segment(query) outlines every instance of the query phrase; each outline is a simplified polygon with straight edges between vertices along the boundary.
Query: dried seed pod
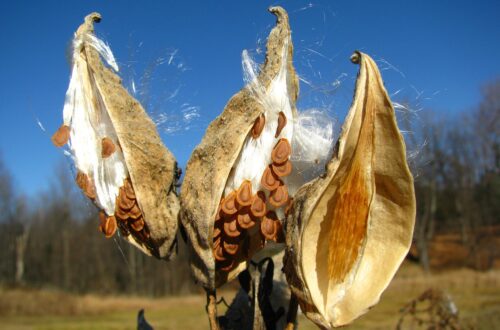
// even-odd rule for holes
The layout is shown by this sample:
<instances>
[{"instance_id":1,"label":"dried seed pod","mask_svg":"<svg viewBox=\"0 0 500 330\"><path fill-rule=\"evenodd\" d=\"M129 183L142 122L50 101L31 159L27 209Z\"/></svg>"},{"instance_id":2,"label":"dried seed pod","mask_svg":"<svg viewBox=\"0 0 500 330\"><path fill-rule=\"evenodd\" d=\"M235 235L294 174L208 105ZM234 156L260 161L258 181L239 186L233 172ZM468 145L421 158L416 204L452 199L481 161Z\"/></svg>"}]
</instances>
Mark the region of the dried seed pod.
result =
<instances>
[{"instance_id":1,"label":"dried seed pod","mask_svg":"<svg viewBox=\"0 0 500 330\"><path fill-rule=\"evenodd\" d=\"M78 171L77 183L88 197L109 217L116 216L124 221L124 211L131 210L135 204L140 210L134 209L132 216L142 215L143 228L140 232L126 235L126 239L146 253L161 258L167 258L174 251L179 203L175 190L177 170L175 158L163 145L155 126L142 107L123 87L120 79L116 74L118 67L111 51L105 43L94 35L94 22L100 21L100 14L92 13L85 18L85 22L76 31L73 42L71 80L67 91L63 114L64 124L53 137L55 145L63 145L70 138L69 148ZM126 224L120 222L120 227L124 228ZM123 233L129 233L129 229L123 229ZM112 230L105 230L108 235ZM139 224L135 223L136 230Z\"/></svg>"},{"instance_id":2,"label":"dried seed pod","mask_svg":"<svg viewBox=\"0 0 500 330\"><path fill-rule=\"evenodd\" d=\"M217 208L223 196L228 196L240 188L247 179L251 184L251 192L262 191L261 179L266 169L273 175L272 171L269 167L271 153L278 141L275 136L280 110L291 123L296 115L295 103L298 91L298 79L292 64L293 47L287 13L281 7L274 7L269 10L277 17L277 23L268 37L266 59L258 75L252 70L253 66L244 51L243 62L249 77L247 86L231 98L221 115L210 124L203 139L193 152L186 168L186 172L181 189L181 206L180 219L190 240L191 258L191 268L197 280L206 288L211 290L232 279L246 267L246 261L263 246L255 244L242 245L234 257L223 262L215 262L213 250L214 223L218 217ZM250 206L250 211L254 216L266 212L265 199L257 193L259 200L239 197L237 203L240 208L244 205ZM293 133L293 125L287 125L282 128L280 136L291 141ZM245 230L245 238L252 241L261 239L258 231ZM230 226L238 226L237 219L231 219ZM227 209L236 214L235 209L230 205ZM224 211L227 197L222 200ZM225 227L229 226L226 218Z\"/></svg>"},{"instance_id":3,"label":"dried seed pod","mask_svg":"<svg viewBox=\"0 0 500 330\"><path fill-rule=\"evenodd\" d=\"M275 135L275 138L278 138L280 135L282 130L285 126L287 124L287 120L285 115L281 110L278 115L278 124Z\"/></svg>"},{"instance_id":4,"label":"dried seed pod","mask_svg":"<svg viewBox=\"0 0 500 330\"><path fill-rule=\"evenodd\" d=\"M357 80L355 96L332 159L328 165L326 174L301 188L294 196L294 208L287 221L287 261L285 270L289 284L299 300L301 308L310 319L321 327L330 328L347 324L376 304L406 255L411 243L415 216L415 199L412 176L407 165L404 141L397 126L391 101L383 85L379 70L373 60L365 54L356 52L353 56L353 62L361 64Z\"/></svg>"},{"instance_id":5,"label":"dried seed pod","mask_svg":"<svg viewBox=\"0 0 500 330\"><path fill-rule=\"evenodd\" d=\"M255 120L253 127L252 128L252 137L255 139L257 139L261 134L264 128L265 124L265 116L266 115L262 114Z\"/></svg>"}]
</instances>

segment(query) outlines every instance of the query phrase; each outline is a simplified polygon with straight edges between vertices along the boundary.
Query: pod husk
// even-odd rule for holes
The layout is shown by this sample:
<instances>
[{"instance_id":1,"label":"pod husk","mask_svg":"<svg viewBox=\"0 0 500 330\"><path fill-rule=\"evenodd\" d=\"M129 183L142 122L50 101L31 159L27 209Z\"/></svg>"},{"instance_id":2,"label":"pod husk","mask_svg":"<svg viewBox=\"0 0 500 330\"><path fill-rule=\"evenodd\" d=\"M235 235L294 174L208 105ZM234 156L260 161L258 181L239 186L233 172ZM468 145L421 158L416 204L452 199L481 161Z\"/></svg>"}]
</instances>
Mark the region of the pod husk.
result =
<instances>
[{"instance_id":1,"label":"pod husk","mask_svg":"<svg viewBox=\"0 0 500 330\"><path fill-rule=\"evenodd\" d=\"M243 146L245 140L251 132L255 120L265 111L249 88L244 88L231 98L225 107L223 113L210 124L203 139L193 152L186 168L186 173L181 190L181 205L180 218L189 239L191 269L196 279L207 289L211 290L232 279L246 267L246 262L242 262L229 272L216 271L215 262L212 250L214 220L227 180ZM269 9L277 18L277 23L270 33L267 44L266 58L258 77L259 84L267 88L282 66L282 51L288 41L287 57L287 83L293 111L298 92L298 79L292 64L292 58L293 46L290 39L291 34L286 11L280 7L273 7Z\"/></svg>"},{"instance_id":2,"label":"pod husk","mask_svg":"<svg viewBox=\"0 0 500 330\"><path fill-rule=\"evenodd\" d=\"M139 240L130 234L126 235L126 239L146 253L159 258L169 259L175 251L178 222L179 202L175 189L177 169L177 163L173 155L163 144L159 136L155 125L139 102L130 95L122 85L120 77L103 64L97 51L92 47L83 47L87 62L102 96L118 138L135 192L137 202L143 214L144 220L149 230L150 237L145 240ZM93 33L93 23L100 21L100 14L94 13L85 17L85 23L80 26L76 34Z\"/></svg>"},{"instance_id":3,"label":"pod husk","mask_svg":"<svg viewBox=\"0 0 500 330\"><path fill-rule=\"evenodd\" d=\"M393 107L376 64L368 55L357 52L352 57L353 63L360 63L360 70L357 78L355 96L331 160L328 164L325 175L302 187L294 197L294 204L286 223L287 247L285 271L292 290L299 300L302 311L320 327L329 328L345 325L364 313L377 302L405 257L411 244L416 210L413 180L407 164L404 140L397 126Z\"/></svg>"}]
</instances>

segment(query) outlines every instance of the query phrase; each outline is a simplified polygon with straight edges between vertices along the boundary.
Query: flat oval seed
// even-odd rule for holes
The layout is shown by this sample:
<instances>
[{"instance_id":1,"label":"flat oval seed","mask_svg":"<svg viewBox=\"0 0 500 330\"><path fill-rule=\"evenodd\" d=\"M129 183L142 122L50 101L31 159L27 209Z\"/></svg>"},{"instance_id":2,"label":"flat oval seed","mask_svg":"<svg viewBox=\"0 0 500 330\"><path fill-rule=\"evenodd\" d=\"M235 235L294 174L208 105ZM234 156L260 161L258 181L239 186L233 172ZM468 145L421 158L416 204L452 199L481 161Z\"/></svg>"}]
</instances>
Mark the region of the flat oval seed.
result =
<instances>
[{"instance_id":1,"label":"flat oval seed","mask_svg":"<svg viewBox=\"0 0 500 330\"><path fill-rule=\"evenodd\" d=\"M219 261L224 261L227 259L225 258L223 248L220 243L220 239L218 239L218 240L214 242L214 248L213 246L214 255L215 259Z\"/></svg>"},{"instance_id":2,"label":"flat oval seed","mask_svg":"<svg viewBox=\"0 0 500 330\"><path fill-rule=\"evenodd\" d=\"M252 218L249 207L241 210L238 213L237 219L238 223L241 228L246 229L252 228L255 224L255 222Z\"/></svg>"},{"instance_id":3,"label":"flat oval seed","mask_svg":"<svg viewBox=\"0 0 500 330\"><path fill-rule=\"evenodd\" d=\"M106 221L106 213L105 215L104 211L100 211L99 214L99 230L104 233L105 229Z\"/></svg>"},{"instance_id":4,"label":"flat oval seed","mask_svg":"<svg viewBox=\"0 0 500 330\"><path fill-rule=\"evenodd\" d=\"M101 154L102 158L107 158L113 154L116 150L116 147L112 140L108 137L104 137L101 141Z\"/></svg>"},{"instance_id":5,"label":"flat oval seed","mask_svg":"<svg viewBox=\"0 0 500 330\"><path fill-rule=\"evenodd\" d=\"M249 180L245 180L241 185L238 190L236 195L236 199L239 205L242 206L247 206L251 205L252 201L252 185L250 181Z\"/></svg>"},{"instance_id":6,"label":"flat oval seed","mask_svg":"<svg viewBox=\"0 0 500 330\"><path fill-rule=\"evenodd\" d=\"M279 177L283 177L287 176L291 173L292 169L292 165L290 160L288 160L283 163L284 164L274 164L273 162L272 166L273 172Z\"/></svg>"},{"instance_id":7,"label":"flat oval seed","mask_svg":"<svg viewBox=\"0 0 500 330\"><path fill-rule=\"evenodd\" d=\"M221 206L222 211L226 214L229 215L235 214L237 212L236 199L236 192L234 191L227 196L223 199Z\"/></svg>"},{"instance_id":8,"label":"flat oval seed","mask_svg":"<svg viewBox=\"0 0 500 330\"><path fill-rule=\"evenodd\" d=\"M280 180L275 175L272 170L272 166L268 166L265 170L261 179L261 185L266 189L270 191L272 191L276 189L280 184Z\"/></svg>"},{"instance_id":9,"label":"flat oval seed","mask_svg":"<svg viewBox=\"0 0 500 330\"><path fill-rule=\"evenodd\" d=\"M219 235L220 237L222 231L221 230L220 228L216 227L214 227L213 234L213 238L215 239L219 238Z\"/></svg>"},{"instance_id":10,"label":"flat oval seed","mask_svg":"<svg viewBox=\"0 0 500 330\"><path fill-rule=\"evenodd\" d=\"M87 175L84 173L80 171L77 173L76 180L75 178L76 183L80 189L85 190L87 184L89 180Z\"/></svg>"},{"instance_id":11,"label":"flat oval seed","mask_svg":"<svg viewBox=\"0 0 500 330\"><path fill-rule=\"evenodd\" d=\"M142 217L138 219L130 222L130 225L134 231L139 232L144 228L144 224L145 224L143 219Z\"/></svg>"},{"instance_id":12,"label":"flat oval seed","mask_svg":"<svg viewBox=\"0 0 500 330\"><path fill-rule=\"evenodd\" d=\"M223 247L225 252L231 255L235 255L237 253L239 246L240 245L236 243L226 242L228 241L223 241Z\"/></svg>"},{"instance_id":13,"label":"flat oval seed","mask_svg":"<svg viewBox=\"0 0 500 330\"><path fill-rule=\"evenodd\" d=\"M139 219L137 218L141 217L142 213L136 202L133 207L132 207L128 213L129 217L133 219Z\"/></svg>"},{"instance_id":14,"label":"flat oval seed","mask_svg":"<svg viewBox=\"0 0 500 330\"><path fill-rule=\"evenodd\" d=\"M65 145L69 140L70 136L70 128L66 125L61 125L57 131L55 132L51 138L51 140L56 147L61 147Z\"/></svg>"},{"instance_id":15,"label":"flat oval seed","mask_svg":"<svg viewBox=\"0 0 500 330\"><path fill-rule=\"evenodd\" d=\"M278 137L281 133L282 129L286 126L287 123L287 119L285 115L282 111L280 111L278 117L278 122L277 129L275 134L275 138L279 138Z\"/></svg>"},{"instance_id":16,"label":"flat oval seed","mask_svg":"<svg viewBox=\"0 0 500 330\"><path fill-rule=\"evenodd\" d=\"M274 148L272 152L271 157L272 159L275 164L281 164L288 160L288 159L291 154L291 146L288 140L284 138L281 138Z\"/></svg>"},{"instance_id":17,"label":"flat oval seed","mask_svg":"<svg viewBox=\"0 0 500 330\"><path fill-rule=\"evenodd\" d=\"M261 222L260 231L263 236L267 239L270 240L274 240L276 236L277 232L277 228L274 221L278 221L276 215L273 211L269 211L263 218Z\"/></svg>"},{"instance_id":18,"label":"flat oval seed","mask_svg":"<svg viewBox=\"0 0 500 330\"><path fill-rule=\"evenodd\" d=\"M235 217L231 219L231 220L224 223L224 232L227 236L232 237L238 237L241 233L241 231L238 225L236 217Z\"/></svg>"},{"instance_id":19,"label":"flat oval seed","mask_svg":"<svg viewBox=\"0 0 500 330\"><path fill-rule=\"evenodd\" d=\"M87 176L87 185L86 183L85 188L83 191L86 196L92 200L94 200L96 197L96 193L95 186L92 180Z\"/></svg>"},{"instance_id":20,"label":"flat oval seed","mask_svg":"<svg viewBox=\"0 0 500 330\"><path fill-rule=\"evenodd\" d=\"M124 180L124 186L123 186L125 194L126 194L129 199L136 199L135 190L134 192L130 178L128 178Z\"/></svg>"},{"instance_id":21,"label":"flat oval seed","mask_svg":"<svg viewBox=\"0 0 500 330\"><path fill-rule=\"evenodd\" d=\"M115 216L119 219L124 221L128 219L129 217L129 212L120 208L117 203L115 206Z\"/></svg>"},{"instance_id":22,"label":"flat oval seed","mask_svg":"<svg viewBox=\"0 0 500 330\"><path fill-rule=\"evenodd\" d=\"M286 185L280 185L276 190L272 191L270 195L269 202L274 206L278 208L284 205L288 202L288 190Z\"/></svg>"},{"instance_id":23,"label":"flat oval seed","mask_svg":"<svg viewBox=\"0 0 500 330\"><path fill-rule=\"evenodd\" d=\"M120 207L124 210L129 210L134 206L135 202L135 200L133 199L129 199L126 195L125 191L124 191L123 187L119 189L119 194L117 198L117 202L119 206Z\"/></svg>"},{"instance_id":24,"label":"flat oval seed","mask_svg":"<svg viewBox=\"0 0 500 330\"><path fill-rule=\"evenodd\" d=\"M252 129L252 137L255 139L257 139L261 134L265 125L265 118L264 114L261 114L255 121L253 126Z\"/></svg>"},{"instance_id":25,"label":"flat oval seed","mask_svg":"<svg viewBox=\"0 0 500 330\"><path fill-rule=\"evenodd\" d=\"M253 196L252 204L251 205L250 210L253 216L257 217L261 217L265 215L266 213L266 196L264 192L262 191L258 191L256 195Z\"/></svg>"},{"instance_id":26,"label":"flat oval seed","mask_svg":"<svg viewBox=\"0 0 500 330\"><path fill-rule=\"evenodd\" d=\"M117 224L116 219L114 216L110 216L106 218L106 222L104 232L106 238L108 238L112 237L115 233L117 229Z\"/></svg>"}]
</instances>

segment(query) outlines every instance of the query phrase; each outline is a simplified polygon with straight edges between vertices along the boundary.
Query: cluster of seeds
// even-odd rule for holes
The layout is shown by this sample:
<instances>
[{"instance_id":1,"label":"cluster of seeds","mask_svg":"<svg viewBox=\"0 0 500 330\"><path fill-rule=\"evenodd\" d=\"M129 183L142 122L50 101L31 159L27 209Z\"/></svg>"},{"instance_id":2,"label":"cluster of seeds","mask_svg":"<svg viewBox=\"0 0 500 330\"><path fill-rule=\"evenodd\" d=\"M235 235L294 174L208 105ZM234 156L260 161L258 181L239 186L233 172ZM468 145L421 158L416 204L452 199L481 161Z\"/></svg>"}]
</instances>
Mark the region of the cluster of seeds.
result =
<instances>
[{"instance_id":1,"label":"cluster of seeds","mask_svg":"<svg viewBox=\"0 0 500 330\"><path fill-rule=\"evenodd\" d=\"M125 178L123 186L119 189L119 193L116 199L115 208L115 217L120 220L119 223L122 235L127 236L131 233L140 241L144 242L148 240L150 236L150 233L144 220L142 212L138 205L135 193L130 178Z\"/></svg>"},{"instance_id":2,"label":"cluster of seeds","mask_svg":"<svg viewBox=\"0 0 500 330\"><path fill-rule=\"evenodd\" d=\"M282 233L282 226L276 211L281 208L285 207L285 215L291 203L288 193L288 189L283 179L291 173L292 165L289 159L292 151L290 143L286 138L281 138L274 147L271 154L272 163L267 166L261 177L260 186L264 189L253 193L252 188L252 183L248 180L243 181L238 189L231 192L221 199L215 220L213 236L213 250L217 269L224 271L229 271L236 265L236 261L242 257L249 257L247 249L241 247L248 246L251 238L258 234L260 248L264 246L266 240L277 242L283 240ZM252 138L257 139L263 131L265 124L265 117L262 113L255 121L251 131ZM278 123L275 138L279 136L287 121L284 113L280 112L278 118Z\"/></svg>"},{"instance_id":3,"label":"cluster of seeds","mask_svg":"<svg viewBox=\"0 0 500 330\"><path fill-rule=\"evenodd\" d=\"M115 211L113 215L108 216L102 209L99 214L99 230L108 238L112 237L119 226L122 235L127 236L131 233L141 241L144 242L149 239L150 234L143 217L143 215L138 205L135 193L129 177L124 180L123 184L120 188L115 203ZM76 177L76 182L78 186L89 199L95 202L96 198L96 188L92 179L85 173L79 171ZM70 136L70 128L66 125L62 125L52 137L52 141L56 146L61 147L68 143ZM104 137L101 141L101 155L103 159L110 157L116 150L121 150L120 146L115 144L112 139L108 137Z\"/></svg>"}]
</instances>

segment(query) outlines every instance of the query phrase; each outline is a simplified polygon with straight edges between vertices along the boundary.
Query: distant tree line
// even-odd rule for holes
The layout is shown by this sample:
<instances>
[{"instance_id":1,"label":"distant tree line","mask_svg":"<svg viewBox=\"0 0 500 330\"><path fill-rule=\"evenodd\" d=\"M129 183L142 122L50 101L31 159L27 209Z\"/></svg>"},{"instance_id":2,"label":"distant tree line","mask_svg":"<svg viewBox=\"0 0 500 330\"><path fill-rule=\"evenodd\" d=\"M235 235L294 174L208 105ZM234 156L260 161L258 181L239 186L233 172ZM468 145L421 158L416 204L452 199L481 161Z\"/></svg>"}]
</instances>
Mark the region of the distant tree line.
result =
<instances>
[{"instance_id":1,"label":"distant tree line","mask_svg":"<svg viewBox=\"0 0 500 330\"><path fill-rule=\"evenodd\" d=\"M97 231L98 219L96 210L77 190L65 164L61 165L49 189L36 198L27 198L16 191L10 173L0 158L0 284L7 285L13 284L34 287L55 288L80 293L96 292L101 293L139 294L157 296L193 292L197 290L190 275L184 243L179 239L181 245L177 259L168 263L144 255L135 248L118 238L106 239ZM408 150L415 154L410 157L415 177L415 185L417 196L417 220L414 237L419 260L425 269L429 270L428 244L437 233L458 232L463 244L473 250L480 242L477 232L500 225L500 79L490 83L484 87L481 103L474 109L458 117L448 118L431 117L431 111L415 116L409 111L403 111L400 117L401 129L405 131ZM402 107L411 108L411 104L402 102Z\"/></svg>"}]
</instances>

